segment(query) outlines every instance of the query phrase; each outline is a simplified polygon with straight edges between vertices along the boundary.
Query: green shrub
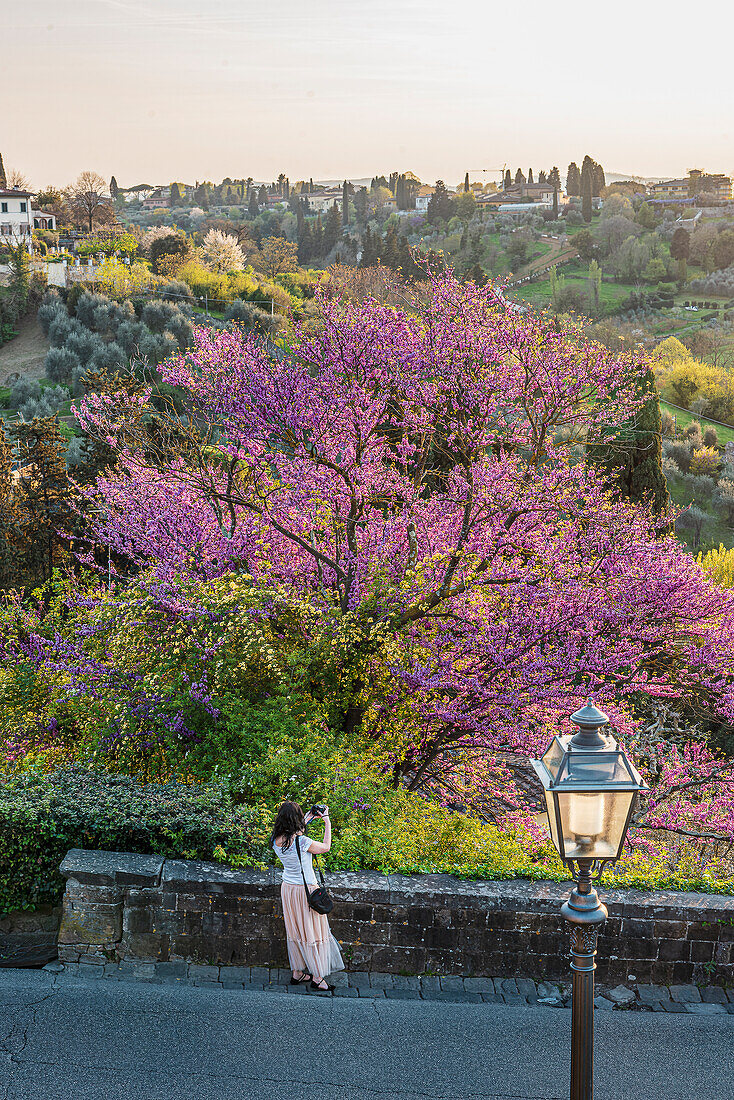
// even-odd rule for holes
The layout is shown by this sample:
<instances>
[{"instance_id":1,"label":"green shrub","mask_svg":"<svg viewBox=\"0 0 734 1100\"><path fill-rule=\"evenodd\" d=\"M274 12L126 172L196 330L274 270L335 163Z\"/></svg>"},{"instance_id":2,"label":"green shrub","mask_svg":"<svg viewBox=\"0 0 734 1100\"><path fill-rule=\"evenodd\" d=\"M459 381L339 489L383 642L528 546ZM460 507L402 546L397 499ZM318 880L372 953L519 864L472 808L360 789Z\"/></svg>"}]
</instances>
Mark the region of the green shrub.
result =
<instances>
[{"instance_id":1,"label":"green shrub","mask_svg":"<svg viewBox=\"0 0 734 1100\"><path fill-rule=\"evenodd\" d=\"M80 848L147 853L176 858L211 859L221 845L244 861L249 845L248 810L235 806L221 785L194 786L182 783L144 784L125 776L74 767L46 774L28 772L6 776L0 786L0 916L17 908L31 908L46 902L58 903L65 883L58 868L69 848Z\"/></svg>"}]
</instances>

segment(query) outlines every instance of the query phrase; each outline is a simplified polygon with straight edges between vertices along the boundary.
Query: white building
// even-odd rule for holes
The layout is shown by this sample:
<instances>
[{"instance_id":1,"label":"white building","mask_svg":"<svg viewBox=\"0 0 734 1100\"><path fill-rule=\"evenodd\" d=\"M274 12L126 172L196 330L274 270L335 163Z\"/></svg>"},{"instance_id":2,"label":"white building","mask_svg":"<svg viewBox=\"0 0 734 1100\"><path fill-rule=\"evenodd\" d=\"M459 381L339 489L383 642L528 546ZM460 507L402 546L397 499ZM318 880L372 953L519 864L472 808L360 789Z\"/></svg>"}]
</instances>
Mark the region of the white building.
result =
<instances>
[{"instance_id":1,"label":"white building","mask_svg":"<svg viewBox=\"0 0 734 1100\"><path fill-rule=\"evenodd\" d=\"M419 212L426 212L431 198L436 188L425 184L424 186L420 187L415 196L415 210Z\"/></svg>"},{"instance_id":2,"label":"white building","mask_svg":"<svg viewBox=\"0 0 734 1100\"><path fill-rule=\"evenodd\" d=\"M56 229L55 215L32 210L32 197L30 192L15 189L11 190L1 189L0 194L0 241L15 244L21 242L25 243L29 251L32 251L32 237L33 229Z\"/></svg>"},{"instance_id":3,"label":"white building","mask_svg":"<svg viewBox=\"0 0 734 1100\"><path fill-rule=\"evenodd\" d=\"M329 192L320 192L316 194L306 195L300 196L308 199L310 213L325 213L335 204L341 211L342 199L342 189Z\"/></svg>"}]
</instances>

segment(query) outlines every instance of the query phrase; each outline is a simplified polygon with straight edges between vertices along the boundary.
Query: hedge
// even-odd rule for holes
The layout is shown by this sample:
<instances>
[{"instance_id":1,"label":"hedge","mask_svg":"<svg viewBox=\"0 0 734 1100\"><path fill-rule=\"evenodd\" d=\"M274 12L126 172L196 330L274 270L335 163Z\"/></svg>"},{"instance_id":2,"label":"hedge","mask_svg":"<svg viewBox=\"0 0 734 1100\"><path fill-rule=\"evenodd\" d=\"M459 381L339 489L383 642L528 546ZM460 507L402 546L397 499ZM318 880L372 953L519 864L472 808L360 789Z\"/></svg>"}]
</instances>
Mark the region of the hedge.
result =
<instances>
[{"instance_id":1,"label":"hedge","mask_svg":"<svg viewBox=\"0 0 734 1100\"><path fill-rule=\"evenodd\" d=\"M230 796L219 785L195 786L173 781L166 784L143 784L129 777L72 766L49 774L25 773L7 777L0 784L0 917L16 909L31 909L43 903L59 903L65 886L58 867L70 847L157 854L168 857L213 860L217 846L245 855L250 846L248 809L234 804Z\"/></svg>"}]
</instances>

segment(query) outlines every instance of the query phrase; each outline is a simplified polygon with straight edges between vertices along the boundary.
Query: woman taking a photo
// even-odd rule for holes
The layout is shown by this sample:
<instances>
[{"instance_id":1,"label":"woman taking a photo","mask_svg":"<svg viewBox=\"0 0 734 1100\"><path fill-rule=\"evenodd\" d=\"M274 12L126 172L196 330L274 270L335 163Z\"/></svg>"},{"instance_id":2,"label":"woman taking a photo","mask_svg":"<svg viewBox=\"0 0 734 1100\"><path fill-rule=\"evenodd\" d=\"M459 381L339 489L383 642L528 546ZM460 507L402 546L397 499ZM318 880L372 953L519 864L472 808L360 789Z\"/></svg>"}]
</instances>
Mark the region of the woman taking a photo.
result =
<instances>
[{"instance_id":1,"label":"woman taking a photo","mask_svg":"<svg viewBox=\"0 0 734 1100\"><path fill-rule=\"evenodd\" d=\"M328 852L331 846L331 824L327 807L319 807L320 812L304 815L300 806L293 802L284 802L278 812L271 837L274 850L283 867L281 894L286 929L288 954L292 973L291 984L310 983L310 990L332 993L334 988L325 981L325 976L344 968L340 949L329 928L327 916L310 908L306 890L318 887L311 857ZM324 842L318 842L305 835L306 824L317 818L323 818L325 823Z\"/></svg>"}]
</instances>

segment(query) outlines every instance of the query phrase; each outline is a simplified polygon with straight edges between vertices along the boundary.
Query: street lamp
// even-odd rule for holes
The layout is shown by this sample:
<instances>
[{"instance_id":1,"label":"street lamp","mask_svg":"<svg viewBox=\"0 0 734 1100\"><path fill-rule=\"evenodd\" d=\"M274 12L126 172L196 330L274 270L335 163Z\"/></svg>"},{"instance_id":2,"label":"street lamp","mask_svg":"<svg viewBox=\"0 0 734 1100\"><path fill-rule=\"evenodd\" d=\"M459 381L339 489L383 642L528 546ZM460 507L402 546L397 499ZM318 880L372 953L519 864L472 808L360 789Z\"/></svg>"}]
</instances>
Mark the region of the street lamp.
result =
<instances>
[{"instance_id":1,"label":"street lamp","mask_svg":"<svg viewBox=\"0 0 734 1100\"><path fill-rule=\"evenodd\" d=\"M554 737L541 759L531 762L543 786L552 841L575 881L575 886L561 913L571 925L572 1013L571 1100L593 1100L593 1030L595 958L598 932L608 915L606 907L600 902L593 881L594 872L600 878L604 865L620 857L638 794L647 787L640 775L608 728L608 717L590 701L570 718L577 727L577 733Z\"/></svg>"}]
</instances>

